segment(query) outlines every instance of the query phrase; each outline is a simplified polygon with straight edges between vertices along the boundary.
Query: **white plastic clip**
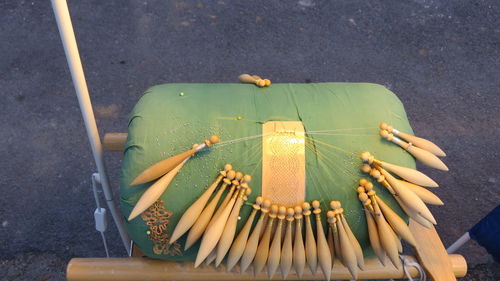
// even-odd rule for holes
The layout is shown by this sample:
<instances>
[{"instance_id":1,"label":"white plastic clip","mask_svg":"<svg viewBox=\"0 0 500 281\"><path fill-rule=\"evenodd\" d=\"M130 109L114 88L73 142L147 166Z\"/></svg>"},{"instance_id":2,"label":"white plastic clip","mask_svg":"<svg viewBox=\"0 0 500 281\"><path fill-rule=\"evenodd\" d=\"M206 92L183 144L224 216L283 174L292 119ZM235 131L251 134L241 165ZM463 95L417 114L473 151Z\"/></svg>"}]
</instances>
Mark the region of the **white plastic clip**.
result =
<instances>
[{"instance_id":1,"label":"white plastic clip","mask_svg":"<svg viewBox=\"0 0 500 281\"><path fill-rule=\"evenodd\" d=\"M109 258L109 253L106 238L104 233L107 229L107 210L101 206L98 194L97 188L97 184L100 183L100 175L97 173L93 173L91 177L92 187L97 208L95 209L94 214L95 224L96 230L100 232L103 242L107 258Z\"/></svg>"}]
</instances>

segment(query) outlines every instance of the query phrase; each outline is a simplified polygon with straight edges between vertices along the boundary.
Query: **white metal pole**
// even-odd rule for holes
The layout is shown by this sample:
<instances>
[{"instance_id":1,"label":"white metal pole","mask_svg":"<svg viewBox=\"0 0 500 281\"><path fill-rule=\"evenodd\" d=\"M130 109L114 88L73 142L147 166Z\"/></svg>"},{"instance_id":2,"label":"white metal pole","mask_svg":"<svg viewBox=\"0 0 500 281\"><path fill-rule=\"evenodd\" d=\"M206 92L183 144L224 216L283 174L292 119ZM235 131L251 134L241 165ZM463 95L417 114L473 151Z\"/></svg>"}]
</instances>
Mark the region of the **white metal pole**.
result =
<instances>
[{"instance_id":1,"label":"white metal pole","mask_svg":"<svg viewBox=\"0 0 500 281\"><path fill-rule=\"evenodd\" d=\"M467 242L471 239L469 233L470 232L466 232L456 241L449 247L446 250L448 254L451 254L455 252L460 248Z\"/></svg>"},{"instance_id":2,"label":"white metal pole","mask_svg":"<svg viewBox=\"0 0 500 281\"><path fill-rule=\"evenodd\" d=\"M109 184L109 180L103 158L103 151L93 111L84 73L79 54L75 36L66 0L51 0L54 12L70 70L73 82L75 88L86 129L99 175L100 175L100 180L108 206L117 227L123 243L128 253L130 252L130 239L125 231L122 217L118 212L114 203L111 189Z\"/></svg>"}]
</instances>

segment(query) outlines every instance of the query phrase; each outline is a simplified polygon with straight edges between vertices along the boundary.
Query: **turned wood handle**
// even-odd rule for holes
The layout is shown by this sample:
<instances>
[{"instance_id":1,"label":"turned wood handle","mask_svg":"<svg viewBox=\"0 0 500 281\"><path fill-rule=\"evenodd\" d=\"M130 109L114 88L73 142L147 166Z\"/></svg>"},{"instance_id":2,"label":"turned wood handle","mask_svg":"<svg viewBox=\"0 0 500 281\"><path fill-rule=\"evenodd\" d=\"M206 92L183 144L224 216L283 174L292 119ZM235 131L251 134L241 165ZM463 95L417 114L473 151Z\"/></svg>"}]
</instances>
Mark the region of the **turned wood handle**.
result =
<instances>
[{"instance_id":1,"label":"turned wood handle","mask_svg":"<svg viewBox=\"0 0 500 281\"><path fill-rule=\"evenodd\" d=\"M113 132L111 133L106 133L103 140L104 148L109 151L122 151L124 150L124 146L127 139L128 133L121 133Z\"/></svg>"}]
</instances>

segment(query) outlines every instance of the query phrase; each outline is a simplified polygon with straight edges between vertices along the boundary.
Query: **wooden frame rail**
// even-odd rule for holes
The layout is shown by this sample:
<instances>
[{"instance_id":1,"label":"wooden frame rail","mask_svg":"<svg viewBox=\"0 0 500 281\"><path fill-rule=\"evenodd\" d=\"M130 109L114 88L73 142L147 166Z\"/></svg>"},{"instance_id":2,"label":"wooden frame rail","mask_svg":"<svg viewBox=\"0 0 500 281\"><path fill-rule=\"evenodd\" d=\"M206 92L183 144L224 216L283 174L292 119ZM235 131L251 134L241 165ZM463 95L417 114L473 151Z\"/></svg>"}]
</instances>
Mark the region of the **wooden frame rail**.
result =
<instances>
[{"instance_id":1,"label":"wooden frame rail","mask_svg":"<svg viewBox=\"0 0 500 281\"><path fill-rule=\"evenodd\" d=\"M112 280L129 281L137 281L142 280L146 281L195 280L269 280L266 274L262 273L254 277L253 274L248 273L242 274L234 272L226 272L225 267L223 264L217 269L212 266L205 266L195 269L192 262L176 262L156 260L138 257L133 257L129 258L75 258L70 261L67 268L67 278L71 281L108 281ZM383 266L376 258L365 259L365 271L359 271L359 279L373 279L406 278L402 269L398 270L392 265ZM466 263L462 256L458 255L450 255L453 274L459 277L465 276L466 271ZM349 280L352 278L348 270L337 260L332 271L332 280ZM323 276L319 271L314 276L307 269L301 280L324 280ZM407 269L412 277L418 277L418 272L413 266ZM299 280L293 271L286 280ZM280 275L276 274L272 280L282 280ZM415 257L405 256L408 260L415 261Z\"/></svg>"},{"instance_id":2,"label":"wooden frame rail","mask_svg":"<svg viewBox=\"0 0 500 281\"><path fill-rule=\"evenodd\" d=\"M267 275L261 274L255 277L250 274L227 273L223 268L217 269L210 266L195 269L191 262L175 262L156 260L143 257L133 257L129 258L90 258L86 259L76 258L71 260L67 268L67 278L71 281L85 280L89 281L112 280L121 280L125 281L140 280L156 281L163 280L268 280ZM418 262L425 270L431 280L438 281L452 281L459 277L465 276L467 269L466 261L461 255L447 254L444 246L434 227L429 229L410 219L409 227L416 240L418 246L414 249L417 257L405 256L409 260ZM376 258L366 259L366 269L359 272L359 279L381 279L404 278L403 269L398 270L389 263L384 267ZM104 138L104 147L111 151L123 151L127 133L107 133ZM348 280L352 278L344 266L337 262L334 267L331 278ZM303 276L302 280L320 280L324 277L319 273L315 275L308 273ZM409 267L409 272L412 277L417 277L418 272L414 267ZM290 275L288 280L297 280L297 275ZM277 274L273 279L281 279Z\"/></svg>"}]
</instances>

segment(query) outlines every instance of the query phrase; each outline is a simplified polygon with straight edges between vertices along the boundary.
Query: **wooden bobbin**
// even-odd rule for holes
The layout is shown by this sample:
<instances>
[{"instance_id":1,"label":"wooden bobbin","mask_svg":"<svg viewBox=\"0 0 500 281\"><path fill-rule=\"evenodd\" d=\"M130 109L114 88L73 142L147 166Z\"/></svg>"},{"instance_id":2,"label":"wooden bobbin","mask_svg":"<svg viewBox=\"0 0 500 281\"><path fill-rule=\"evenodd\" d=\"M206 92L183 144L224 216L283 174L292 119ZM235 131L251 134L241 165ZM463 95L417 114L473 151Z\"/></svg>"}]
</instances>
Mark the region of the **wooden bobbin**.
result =
<instances>
[{"instance_id":1,"label":"wooden bobbin","mask_svg":"<svg viewBox=\"0 0 500 281\"><path fill-rule=\"evenodd\" d=\"M364 192L359 192L358 199L363 203L365 216L367 224L367 228L369 236L370 243L376 255L382 264L385 265L385 253L381 244L376 224L374 219L375 211L371 203L371 200L368 195Z\"/></svg>"},{"instance_id":2,"label":"wooden bobbin","mask_svg":"<svg viewBox=\"0 0 500 281\"><path fill-rule=\"evenodd\" d=\"M201 214L196 218L193 216L192 218L186 211L183 216L187 216L186 220L197 219L193 225L189 231L186 241L185 250L189 249L192 245L200 239L205 231L211 220L215 211L217 205L221 197L227 186L231 184L236 175L236 171L229 171L226 178L224 178L221 186L215 195L210 202L203 210ZM176 239L182 235L177 234L175 229L172 237ZM182 217L178 224L183 220ZM174 243L171 240L170 243Z\"/></svg>"},{"instance_id":3,"label":"wooden bobbin","mask_svg":"<svg viewBox=\"0 0 500 281\"><path fill-rule=\"evenodd\" d=\"M263 235L258 245L257 250L255 254L255 258L253 263L254 267L254 276L258 275L261 272L265 265L269 254L269 246L271 238L271 233L274 221L277 216L279 208L277 205L272 205L269 214L269 218Z\"/></svg>"},{"instance_id":4,"label":"wooden bobbin","mask_svg":"<svg viewBox=\"0 0 500 281\"><path fill-rule=\"evenodd\" d=\"M213 144L215 144L220 141L218 136L211 136L207 141L206 139L202 145L198 145L184 152L161 161L151 166L145 170L134 179L129 185L136 185L146 183L158 178L161 176L166 174L172 170L197 152L204 148L209 147Z\"/></svg>"},{"instance_id":5,"label":"wooden bobbin","mask_svg":"<svg viewBox=\"0 0 500 281\"><path fill-rule=\"evenodd\" d=\"M368 164L364 164L361 168L362 171L369 174L371 176L384 186L391 194L395 195L396 193L387 181L386 181L384 176L382 175L381 174L378 169L373 168L369 165Z\"/></svg>"},{"instance_id":6,"label":"wooden bobbin","mask_svg":"<svg viewBox=\"0 0 500 281\"><path fill-rule=\"evenodd\" d=\"M169 241L169 244L172 244L192 227L200 217L210 197L223 178L224 182L222 185L224 189L227 184L226 181L230 181L235 176L235 172L232 169L232 165L226 164L223 171L222 170L217 178L207 190L186 210L180 219L175 228Z\"/></svg>"},{"instance_id":7,"label":"wooden bobbin","mask_svg":"<svg viewBox=\"0 0 500 281\"><path fill-rule=\"evenodd\" d=\"M321 215L320 202L317 200L312 201L313 212L315 215L316 220L317 244L317 254L318 262L325 278L328 281L330 280L331 273L332 267L332 257L326 237L324 232L320 213Z\"/></svg>"},{"instance_id":8,"label":"wooden bobbin","mask_svg":"<svg viewBox=\"0 0 500 281\"><path fill-rule=\"evenodd\" d=\"M306 230L305 236L306 240L305 241L305 248L306 260L310 268L312 274L316 274L317 268L317 253L316 242L312 228L310 217L311 213L310 209L311 205L307 202L302 203L303 214L305 219L305 232Z\"/></svg>"},{"instance_id":9,"label":"wooden bobbin","mask_svg":"<svg viewBox=\"0 0 500 281\"><path fill-rule=\"evenodd\" d=\"M331 260L332 266L333 269L335 258L335 250L336 252L335 246L333 234L333 232L330 225L328 221L328 216L327 219L327 241L331 256Z\"/></svg>"},{"instance_id":10,"label":"wooden bobbin","mask_svg":"<svg viewBox=\"0 0 500 281\"><path fill-rule=\"evenodd\" d=\"M377 196L374 196L381 210L389 224L396 234L403 239L416 248L416 242L411 231L408 226L399 215L396 214L382 199Z\"/></svg>"},{"instance_id":11,"label":"wooden bobbin","mask_svg":"<svg viewBox=\"0 0 500 281\"><path fill-rule=\"evenodd\" d=\"M431 213L425 204L415 193L408 189L395 179L392 175L382 168L378 167L380 171L385 177L386 179L402 201L403 201L405 205L425 218L434 224L436 224L436 221Z\"/></svg>"},{"instance_id":12,"label":"wooden bobbin","mask_svg":"<svg viewBox=\"0 0 500 281\"><path fill-rule=\"evenodd\" d=\"M254 76L247 74L241 74L239 77L240 82L254 84L260 87L263 87L271 85L271 81L268 79L263 79L258 76L254 75Z\"/></svg>"},{"instance_id":13,"label":"wooden bobbin","mask_svg":"<svg viewBox=\"0 0 500 281\"><path fill-rule=\"evenodd\" d=\"M326 221L328 224L328 233L329 238L331 235L330 241L327 243L331 243L330 247L330 251L332 255L332 269L335 262L335 258L341 259L339 255L340 251L340 247L338 239L338 234L336 233L335 218L335 213L331 210L326 212Z\"/></svg>"},{"instance_id":14,"label":"wooden bobbin","mask_svg":"<svg viewBox=\"0 0 500 281\"><path fill-rule=\"evenodd\" d=\"M381 130L385 130L389 133L391 133L395 135L420 148L430 152L437 156L441 156L442 157L446 156L446 153L438 146L432 142L426 139L407 134L396 129L386 123L380 123L380 126L379 126Z\"/></svg>"},{"instance_id":15,"label":"wooden bobbin","mask_svg":"<svg viewBox=\"0 0 500 281\"><path fill-rule=\"evenodd\" d=\"M232 245L236 230L238 219L242 205L243 205L244 198L250 194L251 190L246 183L242 183L241 188L238 195L235 203L232 209L226 224L223 231L221 238L217 246L217 255L215 264L217 268L220 264Z\"/></svg>"},{"instance_id":16,"label":"wooden bobbin","mask_svg":"<svg viewBox=\"0 0 500 281\"><path fill-rule=\"evenodd\" d=\"M371 205L371 201L368 196L366 192L365 188L360 186L359 188L358 186L358 198L362 203L365 209L369 212L373 214L374 212L373 206Z\"/></svg>"},{"instance_id":17,"label":"wooden bobbin","mask_svg":"<svg viewBox=\"0 0 500 281\"><path fill-rule=\"evenodd\" d=\"M241 273L244 273L250 265L254 259L257 250L259 239L261 229L264 225L264 218L268 215L271 205L271 201L266 199L263 202L260 216L247 242L243 253L241 259Z\"/></svg>"},{"instance_id":18,"label":"wooden bobbin","mask_svg":"<svg viewBox=\"0 0 500 281\"><path fill-rule=\"evenodd\" d=\"M264 80L265 84L265 86L269 86L271 85L271 81L268 79L262 79L260 76L256 75L252 75L252 77L258 80L260 80L258 79Z\"/></svg>"},{"instance_id":19,"label":"wooden bobbin","mask_svg":"<svg viewBox=\"0 0 500 281\"><path fill-rule=\"evenodd\" d=\"M283 241L283 245L281 251L280 267L282 279L286 279L291 269L293 258L292 235L293 230L292 229L292 224L294 220L294 208L288 208L286 214L286 221L285 237Z\"/></svg>"},{"instance_id":20,"label":"wooden bobbin","mask_svg":"<svg viewBox=\"0 0 500 281\"><path fill-rule=\"evenodd\" d=\"M303 211L301 206L297 206L294 208L295 230L293 250L293 263L294 269L298 277L302 278L304 271L306 260L305 250L304 246L302 230L302 225Z\"/></svg>"},{"instance_id":21,"label":"wooden bobbin","mask_svg":"<svg viewBox=\"0 0 500 281\"><path fill-rule=\"evenodd\" d=\"M215 218L213 223L208 226L202 238L200 246L195 262L195 268L197 268L216 246L220 239L226 224L236 200L238 193L234 193L232 197L218 217Z\"/></svg>"},{"instance_id":22,"label":"wooden bobbin","mask_svg":"<svg viewBox=\"0 0 500 281\"><path fill-rule=\"evenodd\" d=\"M327 220L332 233L333 243L335 250L334 254L337 260L342 261L340 241L340 239L338 235L338 230L336 225L336 221L335 212L331 210L327 212ZM334 265L335 263L335 259L331 261L333 261Z\"/></svg>"},{"instance_id":23,"label":"wooden bobbin","mask_svg":"<svg viewBox=\"0 0 500 281\"><path fill-rule=\"evenodd\" d=\"M278 211L277 220L277 224L273 239L269 250L269 254L267 262L267 273L270 280L275 273L279 265L281 256L281 248L282 228L283 222L286 217L287 212L287 208L283 206L280 206Z\"/></svg>"},{"instance_id":24,"label":"wooden bobbin","mask_svg":"<svg viewBox=\"0 0 500 281\"><path fill-rule=\"evenodd\" d=\"M432 223L423 217L418 213L414 211L407 206L405 204L398 196L394 196L395 199L406 214L415 221L421 225L429 229L434 229L434 227Z\"/></svg>"},{"instance_id":25,"label":"wooden bobbin","mask_svg":"<svg viewBox=\"0 0 500 281\"><path fill-rule=\"evenodd\" d=\"M364 270L364 259L362 249L358 241L347 222L344 215L343 214L343 210L341 207L339 210L340 212L338 216L340 218L347 235L353 247L356 257L358 267L362 270Z\"/></svg>"},{"instance_id":26,"label":"wooden bobbin","mask_svg":"<svg viewBox=\"0 0 500 281\"><path fill-rule=\"evenodd\" d=\"M256 198L255 202L252 206L252 210L245 224L234 241L229 252L227 262L227 271L231 271L243 254L250 232L253 222L257 212L261 209L261 206L263 202L263 198L260 196Z\"/></svg>"},{"instance_id":27,"label":"wooden bobbin","mask_svg":"<svg viewBox=\"0 0 500 281\"><path fill-rule=\"evenodd\" d=\"M372 155L368 152L364 152L360 154L360 159L368 164L375 164L393 173L394 173L410 182L423 186L430 187L436 187L439 185L430 178L424 174L416 170L396 165L382 161L377 159ZM365 165L362 169L367 167Z\"/></svg>"},{"instance_id":28,"label":"wooden bobbin","mask_svg":"<svg viewBox=\"0 0 500 281\"><path fill-rule=\"evenodd\" d=\"M372 199L372 203L375 211L375 219L377 227L378 232L378 236L380 240L382 246L385 252L393 264L398 270L401 266L401 262L399 258L398 249L398 244L395 237L394 238L393 232L389 225L385 219L375 199ZM369 194L369 196L374 197L374 192L372 191L373 194Z\"/></svg>"},{"instance_id":29,"label":"wooden bobbin","mask_svg":"<svg viewBox=\"0 0 500 281\"><path fill-rule=\"evenodd\" d=\"M433 205L444 205L444 204L440 198L430 191L422 187L406 181L400 180L398 179L397 181L408 189L412 191L425 203Z\"/></svg>"},{"instance_id":30,"label":"wooden bobbin","mask_svg":"<svg viewBox=\"0 0 500 281\"><path fill-rule=\"evenodd\" d=\"M358 263L355 251L342 222L340 215L343 211L339 201L331 201L330 205L333 210L334 215L336 220L335 219L338 234L341 253L342 263L347 267L353 278L353 279L357 279L358 272L357 267L357 263Z\"/></svg>"},{"instance_id":31,"label":"wooden bobbin","mask_svg":"<svg viewBox=\"0 0 500 281\"><path fill-rule=\"evenodd\" d=\"M381 130L380 135L384 138L400 146L411 154L417 159L423 163L431 167L441 170L448 171L448 167L434 154L426 150L420 148L404 141L385 130Z\"/></svg>"},{"instance_id":32,"label":"wooden bobbin","mask_svg":"<svg viewBox=\"0 0 500 281\"><path fill-rule=\"evenodd\" d=\"M241 185L242 182L243 184L243 173L239 172L236 172L235 177L231 182L231 186L218 208L213 215L207 227L207 228L211 226L227 205L233 196L236 190L236 195L240 189Z\"/></svg>"}]
</instances>

